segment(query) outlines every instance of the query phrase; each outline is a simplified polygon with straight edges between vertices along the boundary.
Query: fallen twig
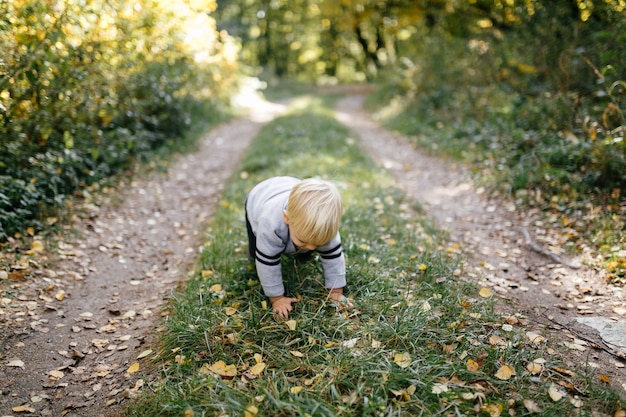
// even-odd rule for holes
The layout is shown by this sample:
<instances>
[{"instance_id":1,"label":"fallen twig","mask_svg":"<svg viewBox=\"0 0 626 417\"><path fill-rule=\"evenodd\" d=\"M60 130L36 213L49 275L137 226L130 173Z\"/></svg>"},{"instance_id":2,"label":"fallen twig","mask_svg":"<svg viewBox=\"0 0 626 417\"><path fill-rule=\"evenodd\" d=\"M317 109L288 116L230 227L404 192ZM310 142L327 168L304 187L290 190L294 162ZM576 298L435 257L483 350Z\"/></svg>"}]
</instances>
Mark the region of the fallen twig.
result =
<instances>
[{"instance_id":1,"label":"fallen twig","mask_svg":"<svg viewBox=\"0 0 626 417\"><path fill-rule=\"evenodd\" d=\"M528 231L526 227L524 225L519 229L524 237L526 244L534 251L538 253L551 258L555 262L566 266L573 269L579 269L582 265L575 263L571 263L566 261L562 259L557 255L551 252L540 246L532 240Z\"/></svg>"}]
</instances>

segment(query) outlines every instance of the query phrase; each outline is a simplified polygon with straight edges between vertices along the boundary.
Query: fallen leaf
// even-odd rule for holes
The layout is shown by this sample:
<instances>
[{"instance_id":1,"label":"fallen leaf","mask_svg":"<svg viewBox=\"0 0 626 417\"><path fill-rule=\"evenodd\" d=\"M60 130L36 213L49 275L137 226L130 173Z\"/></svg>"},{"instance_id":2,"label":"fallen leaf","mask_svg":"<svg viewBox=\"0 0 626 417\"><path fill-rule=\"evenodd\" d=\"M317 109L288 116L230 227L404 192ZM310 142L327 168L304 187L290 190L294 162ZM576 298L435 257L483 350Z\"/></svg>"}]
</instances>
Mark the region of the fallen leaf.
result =
<instances>
[{"instance_id":1,"label":"fallen leaf","mask_svg":"<svg viewBox=\"0 0 626 417\"><path fill-rule=\"evenodd\" d=\"M493 293L492 292L489 288L484 287L480 289L479 294L482 298L488 298L492 297Z\"/></svg>"},{"instance_id":2,"label":"fallen leaf","mask_svg":"<svg viewBox=\"0 0 626 417\"><path fill-rule=\"evenodd\" d=\"M141 365L137 362L135 362L128 368L126 372L130 374L135 373L139 370L140 366Z\"/></svg>"},{"instance_id":3,"label":"fallen leaf","mask_svg":"<svg viewBox=\"0 0 626 417\"><path fill-rule=\"evenodd\" d=\"M44 247L43 243L40 241L34 241L32 245L32 251L36 252L37 253L43 252L45 248Z\"/></svg>"},{"instance_id":4,"label":"fallen leaf","mask_svg":"<svg viewBox=\"0 0 626 417\"><path fill-rule=\"evenodd\" d=\"M578 396L576 396L570 399L570 403L576 408L578 408L582 407L584 403L583 402Z\"/></svg>"},{"instance_id":5,"label":"fallen leaf","mask_svg":"<svg viewBox=\"0 0 626 417\"><path fill-rule=\"evenodd\" d=\"M266 367L266 364L262 362L256 364L251 368L250 373L255 376L260 376Z\"/></svg>"},{"instance_id":6,"label":"fallen leaf","mask_svg":"<svg viewBox=\"0 0 626 417\"><path fill-rule=\"evenodd\" d=\"M237 312L237 310L235 308L231 307L226 307L225 310L225 314L228 316L232 316L236 314Z\"/></svg>"},{"instance_id":7,"label":"fallen leaf","mask_svg":"<svg viewBox=\"0 0 626 417\"><path fill-rule=\"evenodd\" d=\"M252 417L257 415L258 413L258 409L257 407L253 405L249 405L244 412L244 417Z\"/></svg>"},{"instance_id":8,"label":"fallen leaf","mask_svg":"<svg viewBox=\"0 0 626 417\"><path fill-rule=\"evenodd\" d=\"M443 393L448 392L448 387L446 383L435 383L432 388L431 391L431 393L435 394L439 394Z\"/></svg>"},{"instance_id":9,"label":"fallen leaf","mask_svg":"<svg viewBox=\"0 0 626 417\"><path fill-rule=\"evenodd\" d=\"M526 399L522 401L526 409L531 413L539 413L542 411L541 410L534 400Z\"/></svg>"},{"instance_id":10,"label":"fallen leaf","mask_svg":"<svg viewBox=\"0 0 626 417\"><path fill-rule=\"evenodd\" d=\"M467 370L473 372L478 371L479 367L479 363L474 360L470 358L466 362L466 366Z\"/></svg>"},{"instance_id":11,"label":"fallen leaf","mask_svg":"<svg viewBox=\"0 0 626 417\"><path fill-rule=\"evenodd\" d=\"M542 371L543 367L540 363L532 362L528 364L526 368L531 375L536 375L540 373Z\"/></svg>"},{"instance_id":12,"label":"fallen leaf","mask_svg":"<svg viewBox=\"0 0 626 417\"><path fill-rule=\"evenodd\" d=\"M57 380L63 378L65 374L64 373L64 372L57 370L52 370L48 372L48 376L49 375L51 379Z\"/></svg>"},{"instance_id":13,"label":"fallen leaf","mask_svg":"<svg viewBox=\"0 0 626 417\"><path fill-rule=\"evenodd\" d=\"M55 298L59 301L63 301L64 299L66 294L65 291L61 290L60 290L55 294Z\"/></svg>"},{"instance_id":14,"label":"fallen leaf","mask_svg":"<svg viewBox=\"0 0 626 417\"><path fill-rule=\"evenodd\" d=\"M18 413L22 412L35 413L36 411L37 410L31 407L27 404L25 404L20 406L14 407L13 406L12 411Z\"/></svg>"},{"instance_id":15,"label":"fallen leaf","mask_svg":"<svg viewBox=\"0 0 626 417\"><path fill-rule=\"evenodd\" d=\"M357 337L357 338L350 339L342 342L341 345L344 347L350 348L354 348L360 339L360 338Z\"/></svg>"},{"instance_id":16,"label":"fallen leaf","mask_svg":"<svg viewBox=\"0 0 626 417\"><path fill-rule=\"evenodd\" d=\"M411 363L411 358L409 354L409 353L404 352L406 353L396 353L394 356L394 361L396 364L402 368L407 368Z\"/></svg>"},{"instance_id":17,"label":"fallen leaf","mask_svg":"<svg viewBox=\"0 0 626 417\"><path fill-rule=\"evenodd\" d=\"M231 379L238 374L235 365L227 365L222 359L209 367L210 371L217 374L225 379Z\"/></svg>"},{"instance_id":18,"label":"fallen leaf","mask_svg":"<svg viewBox=\"0 0 626 417\"><path fill-rule=\"evenodd\" d=\"M551 399L555 402L559 401L563 396L559 389L555 384L551 384L551 385L548 390L548 393Z\"/></svg>"},{"instance_id":19,"label":"fallen leaf","mask_svg":"<svg viewBox=\"0 0 626 417\"><path fill-rule=\"evenodd\" d=\"M6 366L11 367L19 367L23 368L24 366L24 362L18 359L17 360L13 360L8 362Z\"/></svg>"},{"instance_id":20,"label":"fallen leaf","mask_svg":"<svg viewBox=\"0 0 626 417\"><path fill-rule=\"evenodd\" d=\"M502 365L498 370L495 375L495 377L501 380L507 380L511 378L512 376L516 375L515 370L512 366L508 365Z\"/></svg>"},{"instance_id":21,"label":"fallen leaf","mask_svg":"<svg viewBox=\"0 0 626 417\"><path fill-rule=\"evenodd\" d=\"M609 383L611 382L611 378L608 376L603 374L599 374L599 377L602 382Z\"/></svg>"},{"instance_id":22,"label":"fallen leaf","mask_svg":"<svg viewBox=\"0 0 626 417\"><path fill-rule=\"evenodd\" d=\"M295 395L296 394L300 393L303 389L303 387L301 386L295 386L290 388L290 393Z\"/></svg>"},{"instance_id":23,"label":"fallen leaf","mask_svg":"<svg viewBox=\"0 0 626 417\"><path fill-rule=\"evenodd\" d=\"M183 413L183 417L194 417L195 415L195 413L193 409L191 408L186 408Z\"/></svg>"},{"instance_id":24,"label":"fallen leaf","mask_svg":"<svg viewBox=\"0 0 626 417\"><path fill-rule=\"evenodd\" d=\"M542 343L546 341L546 339L538 333L534 332L527 332L526 335L530 341L532 343L537 346L541 345Z\"/></svg>"},{"instance_id":25,"label":"fallen leaf","mask_svg":"<svg viewBox=\"0 0 626 417\"><path fill-rule=\"evenodd\" d=\"M291 355L292 355L296 357L304 357L304 354L298 351L293 350L289 351Z\"/></svg>"},{"instance_id":26,"label":"fallen leaf","mask_svg":"<svg viewBox=\"0 0 626 417\"><path fill-rule=\"evenodd\" d=\"M291 331L292 330L296 330L297 323L295 319L294 321L293 319L285 322L285 323Z\"/></svg>"},{"instance_id":27,"label":"fallen leaf","mask_svg":"<svg viewBox=\"0 0 626 417\"><path fill-rule=\"evenodd\" d=\"M506 346L507 344L506 340L501 337L496 335L493 335L489 337L489 341L490 345L495 346Z\"/></svg>"},{"instance_id":28,"label":"fallen leaf","mask_svg":"<svg viewBox=\"0 0 626 417\"><path fill-rule=\"evenodd\" d=\"M141 359L146 357L150 355L153 351L150 349L146 350L145 350L138 355L137 358L137 359Z\"/></svg>"},{"instance_id":29,"label":"fallen leaf","mask_svg":"<svg viewBox=\"0 0 626 417\"><path fill-rule=\"evenodd\" d=\"M616 306L612 308L612 310L613 312L619 315L625 315L626 313L626 306Z\"/></svg>"},{"instance_id":30,"label":"fallen leaf","mask_svg":"<svg viewBox=\"0 0 626 417\"><path fill-rule=\"evenodd\" d=\"M500 417L502 413L503 409L502 405L500 404L487 404L481 407L481 411L488 413L490 417Z\"/></svg>"}]
</instances>

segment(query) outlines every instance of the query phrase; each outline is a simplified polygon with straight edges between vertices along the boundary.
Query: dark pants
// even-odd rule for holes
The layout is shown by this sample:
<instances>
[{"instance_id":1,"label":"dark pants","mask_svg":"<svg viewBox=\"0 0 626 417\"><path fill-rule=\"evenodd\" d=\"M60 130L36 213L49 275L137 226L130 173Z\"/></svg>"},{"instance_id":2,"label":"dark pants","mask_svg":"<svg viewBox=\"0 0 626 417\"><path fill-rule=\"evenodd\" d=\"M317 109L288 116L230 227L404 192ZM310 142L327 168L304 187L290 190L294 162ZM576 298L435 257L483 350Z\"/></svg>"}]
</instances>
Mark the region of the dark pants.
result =
<instances>
[{"instance_id":1,"label":"dark pants","mask_svg":"<svg viewBox=\"0 0 626 417\"><path fill-rule=\"evenodd\" d=\"M255 258L256 248L256 237L253 232L251 225L248 219L247 210L244 205L245 214L246 226L248 237L248 256L252 258Z\"/></svg>"}]
</instances>

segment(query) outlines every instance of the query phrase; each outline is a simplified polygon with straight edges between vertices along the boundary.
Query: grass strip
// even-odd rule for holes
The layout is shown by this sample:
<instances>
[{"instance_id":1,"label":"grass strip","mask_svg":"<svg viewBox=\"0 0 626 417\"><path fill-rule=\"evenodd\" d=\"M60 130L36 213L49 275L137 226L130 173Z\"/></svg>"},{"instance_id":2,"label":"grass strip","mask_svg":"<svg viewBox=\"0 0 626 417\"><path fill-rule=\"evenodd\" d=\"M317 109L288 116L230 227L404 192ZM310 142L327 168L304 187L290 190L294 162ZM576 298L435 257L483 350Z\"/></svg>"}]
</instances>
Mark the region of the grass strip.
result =
<instances>
[{"instance_id":1,"label":"grass strip","mask_svg":"<svg viewBox=\"0 0 626 417\"><path fill-rule=\"evenodd\" d=\"M561 365L558 354L538 332L529 331L522 316L503 317L496 312L491 294L459 279L460 251L396 188L390 175L365 155L350 132L333 118L330 101L309 97L294 101L291 112L265 126L248 150L238 170L224 189L221 203L210 224L198 266L183 288L172 295L165 327L162 350L157 358L159 375L125 411L126 416L391 416L530 415L555 416L612 415L625 404L604 385ZM341 229L347 261L349 296L355 299L356 309L342 312L325 299L321 268L317 260L283 259L283 272L288 294L302 297L287 321L274 317L247 254L243 204L246 193L258 182L273 175L320 176L338 183L346 208Z\"/></svg>"}]
</instances>

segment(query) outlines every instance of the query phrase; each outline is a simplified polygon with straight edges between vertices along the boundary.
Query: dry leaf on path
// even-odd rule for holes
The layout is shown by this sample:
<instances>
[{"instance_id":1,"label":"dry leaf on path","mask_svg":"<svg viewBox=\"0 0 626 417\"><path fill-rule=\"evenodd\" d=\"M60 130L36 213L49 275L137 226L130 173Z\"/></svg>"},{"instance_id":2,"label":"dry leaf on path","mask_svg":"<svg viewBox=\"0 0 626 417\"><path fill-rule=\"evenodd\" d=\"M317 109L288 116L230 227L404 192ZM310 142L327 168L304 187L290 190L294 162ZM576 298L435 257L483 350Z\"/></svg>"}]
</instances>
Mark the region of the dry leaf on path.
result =
<instances>
[{"instance_id":1,"label":"dry leaf on path","mask_svg":"<svg viewBox=\"0 0 626 417\"><path fill-rule=\"evenodd\" d=\"M130 374L135 373L139 370L140 366L141 365L137 362L135 362L128 368L126 372Z\"/></svg>"},{"instance_id":2,"label":"dry leaf on path","mask_svg":"<svg viewBox=\"0 0 626 417\"><path fill-rule=\"evenodd\" d=\"M489 298L493 296L493 294L491 290L488 288L484 287L479 291L479 295L483 298Z\"/></svg>"},{"instance_id":3,"label":"dry leaf on path","mask_svg":"<svg viewBox=\"0 0 626 417\"><path fill-rule=\"evenodd\" d=\"M36 411L37 410L31 407L27 404L23 404L25 405L17 406L12 408L12 411L18 413L26 412L31 413L35 413Z\"/></svg>"},{"instance_id":4,"label":"dry leaf on path","mask_svg":"<svg viewBox=\"0 0 626 417\"><path fill-rule=\"evenodd\" d=\"M11 367L19 367L23 368L24 366L24 362L18 359L17 360L13 360L8 362L6 366Z\"/></svg>"}]
</instances>

